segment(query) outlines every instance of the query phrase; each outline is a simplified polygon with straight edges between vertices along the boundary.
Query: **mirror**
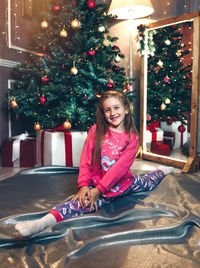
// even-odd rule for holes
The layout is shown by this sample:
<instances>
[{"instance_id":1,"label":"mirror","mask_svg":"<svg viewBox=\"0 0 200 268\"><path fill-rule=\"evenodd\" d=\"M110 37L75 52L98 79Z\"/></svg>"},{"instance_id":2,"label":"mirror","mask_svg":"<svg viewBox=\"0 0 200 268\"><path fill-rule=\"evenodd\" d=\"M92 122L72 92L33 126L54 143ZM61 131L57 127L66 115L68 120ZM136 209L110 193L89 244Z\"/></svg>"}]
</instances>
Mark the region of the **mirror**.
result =
<instances>
[{"instance_id":1,"label":"mirror","mask_svg":"<svg viewBox=\"0 0 200 268\"><path fill-rule=\"evenodd\" d=\"M141 73L140 112L140 131L142 146L142 158L169 165L176 167L181 168L183 172L192 172L197 169L199 162L197 154L198 118L199 78L200 21L198 12L196 12L161 21L152 23L147 26L147 37L150 33L153 37L154 46L155 50L153 55L143 55L141 59L142 65Z\"/></svg>"}]
</instances>

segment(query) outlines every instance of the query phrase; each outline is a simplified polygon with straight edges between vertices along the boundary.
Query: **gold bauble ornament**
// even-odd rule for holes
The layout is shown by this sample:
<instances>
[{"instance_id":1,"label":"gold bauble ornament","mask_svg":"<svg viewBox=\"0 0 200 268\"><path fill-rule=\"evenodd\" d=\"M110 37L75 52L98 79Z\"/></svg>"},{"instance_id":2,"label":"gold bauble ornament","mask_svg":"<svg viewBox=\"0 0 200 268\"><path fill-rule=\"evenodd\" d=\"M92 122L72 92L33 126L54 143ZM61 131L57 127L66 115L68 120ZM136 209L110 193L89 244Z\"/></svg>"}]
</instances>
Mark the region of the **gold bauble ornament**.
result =
<instances>
[{"instance_id":1,"label":"gold bauble ornament","mask_svg":"<svg viewBox=\"0 0 200 268\"><path fill-rule=\"evenodd\" d=\"M14 98L10 103L10 107L14 109L15 107L16 109L18 105L17 104L16 100Z\"/></svg>"},{"instance_id":2,"label":"gold bauble ornament","mask_svg":"<svg viewBox=\"0 0 200 268\"><path fill-rule=\"evenodd\" d=\"M71 123L67 120L63 123L63 127L66 129L71 129Z\"/></svg>"},{"instance_id":3,"label":"gold bauble ornament","mask_svg":"<svg viewBox=\"0 0 200 268\"><path fill-rule=\"evenodd\" d=\"M76 19L74 19L71 23L71 27L74 29L76 29L80 28L81 23Z\"/></svg>"},{"instance_id":4,"label":"gold bauble ornament","mask_svg":"<svg viewBox=\"0 0 200 268\"><path fill-rule=\"evenodd\" d=\"M134 111L134 107L131 103L130 105L130 109L132 113Z\"/></svg>"},{"instance_id":5,"label":"gold bauble ornament","mask_svg":"<svg viewBox=\"0 0 200 268\"><path fill-rule=\"evenodd\" d=\"M41 23L41 27L42 29L46 29L48 27L48 23L45 18Z\"/></svg>"},{"instance_id":6,"label":"gold bauble ornament","mask_svg":"<svg viewBox=\"0 0 200 268\"><path fill-rule=\"evenodd\" d=\"M40 130L41 129L41 125L38 123L37 122L34 126L35 131L36 130Z\"/></svg>"},{"instance_id":7,"label":"gold bauble ornament","mask_svg":"<svg viewBox=\"0 0 200 268\"><path fill-rule=\"evenodd\" d=\"M161 105L161 110L165 110L166 108L166 106L163 102Z\"/></svg>"},{"instance_id":8,"label":"gold bauble ornament","mask_svg":"<svg viewBox=\"0 0 200 268\"><path fill-rule=\"evenodd\" d=\"M181 50L178 50L176 53L177 57L180 57L181 55Z\"/></svg>"},{"instance_id":9,"label":"gold bauble ornament","mask_svg":"<svg viewBox=\"0 0 200 268\"><path fill-rule=\"evenodd\" d=\"M74 66L73 66L70 71L71 74L76 75L78 73L78 69Z\"/></svg>"},{"instance_id":10,"label":"gold bauble ornament","mask_svg":"<svg viewBox=\"0 0 200 268\"><path fill-rule=\"evenodd\" d=\"M117 56L116 56L114 61L117 63L119 63L121 59L118 54Z\"/></svg>"},{"instance_id":11,"label":"gold bauble ornament","mask_svg":"<svg viewBox=\"0 0 200 268\"><path fill-rule=\"evenodd\" d=\"M105 27L102 25L98 27L98 31L100 32L104 32L105 31Z\"/></svg>"},{"instance_id":12,"label":"gold bauble ornament","mask_svg":"<svg viewBox=\"0 0 200 268\"><path fill-rule=\"evenodd\" d=\"M170 104L170 102L171 102L169 98L166 98L165 100L165 104Z\"/></svg>"},{"instance_id":13,"label":"gold bauble ornament","mask_svg":"<svg viewBox=\"0 0 200 268\"><path fill-rule=\"evenodd\" d=\"M60 37L65 38L67 37L67 32L64 28L61 32L60 30Z\"/></svg>"},{"instance_id":14,"label":"gold bauble ornament","mask_svg":"<svg viewBox=\"0 0 200 268\"><path fill-rule=\"evenodd\" d=\"M167 39L166 41L165 39L165 44L168 45L172 44L171 43L171 41Z\"/></svg>"},{"instance_id":15,"label":"gold bauble ornament","mask_svg":"<svg viewBox=\"0 0 200 268\"><path fill-rule=\"evenodd\" d=\"M163 65L163 63L160 59L157 63L157 66L158 64L161 68Z\"/></svg>"},{"instance_id":16,"label":"gold bauble ornament","mask_svg":"<svg viewBox=\"0 0 200 268\"><path fill-rule=\"evenodd\" d=\"M105 45L106 47L110 45L110 41L108 39L104 39L103 43L104 47Z\"/></svg>"}]
</instances>

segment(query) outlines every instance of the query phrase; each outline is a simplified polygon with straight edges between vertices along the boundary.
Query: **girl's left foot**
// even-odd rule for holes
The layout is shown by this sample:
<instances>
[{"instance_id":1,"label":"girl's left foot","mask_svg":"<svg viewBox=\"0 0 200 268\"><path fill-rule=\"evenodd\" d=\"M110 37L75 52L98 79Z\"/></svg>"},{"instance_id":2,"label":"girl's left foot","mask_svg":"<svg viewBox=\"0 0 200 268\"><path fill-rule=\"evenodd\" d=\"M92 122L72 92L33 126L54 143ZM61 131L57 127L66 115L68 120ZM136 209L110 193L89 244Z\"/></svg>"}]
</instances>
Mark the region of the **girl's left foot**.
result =
<instances>
[{"instance_id":1,"label":"girl's left foot","mask_svg":"<svg viewBox=\"0 0 200 268\"><path fill-rule=\"evenodd\" d=\"M165 175L172 173L174 173L174 168L173 167L165 166L160 166L162 165L158 166L157 170L159 170L163 171Z\"/></svg>"}]
</instances>

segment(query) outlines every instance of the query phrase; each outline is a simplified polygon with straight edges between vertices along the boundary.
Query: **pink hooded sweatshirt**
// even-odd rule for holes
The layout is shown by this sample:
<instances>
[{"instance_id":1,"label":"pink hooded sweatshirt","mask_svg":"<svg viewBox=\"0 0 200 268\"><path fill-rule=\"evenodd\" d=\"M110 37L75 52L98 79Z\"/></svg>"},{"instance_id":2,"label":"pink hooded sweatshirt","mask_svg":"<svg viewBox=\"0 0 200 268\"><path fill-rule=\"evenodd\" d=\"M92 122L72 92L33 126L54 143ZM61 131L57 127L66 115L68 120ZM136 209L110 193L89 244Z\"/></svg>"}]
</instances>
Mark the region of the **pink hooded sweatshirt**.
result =
<instances>
[{"instance_id":1,"label":"pink hooded sweatshirt","mask_svg":"<svg viewBox=\"0 0 200 268\"><path fill-rule=\"evenodd\" d=\"M122 193L131 185L134 180L134 175L131 173L130 168L133 163L136 154L138 149L139 143L139 137L131 132L130 137L130 141L125 150L123 150L128 140L128 135L126 132L120 133L110 130L106 134L104 140L102 144L101 153L101 170L95 166L91 170L92 162L92 153L94 149L95 142L95 138L96 124L90 128L81 156L79 168L78 187L87 186L94 186L98 188L103 196L109 197L113 197L118 195Z\"/></svg>"}]
</instances>

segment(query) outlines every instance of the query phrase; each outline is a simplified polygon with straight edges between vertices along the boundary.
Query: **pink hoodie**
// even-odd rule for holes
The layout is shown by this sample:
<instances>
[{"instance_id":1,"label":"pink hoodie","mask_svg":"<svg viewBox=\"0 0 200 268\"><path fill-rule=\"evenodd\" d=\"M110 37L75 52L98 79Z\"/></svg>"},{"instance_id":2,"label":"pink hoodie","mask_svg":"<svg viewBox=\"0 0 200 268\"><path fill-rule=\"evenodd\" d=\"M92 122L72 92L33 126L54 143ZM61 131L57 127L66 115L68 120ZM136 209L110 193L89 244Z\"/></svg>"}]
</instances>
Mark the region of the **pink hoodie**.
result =
<instances>
[{"instance_id":1,"label":"pink hoodie","mask_svg":"<svg viewBox=\"0 0 200 268\"><path fill-rule=\"evenodd\" d=\"M138 136L132 133L130 135L130 140L128 145L124 151L123 149L128 141L128 136L126 132L120 133L110 130L106 134L102 145L101 152L101 170L95 167L91 170L92 157L92 153L94 148L95 142L95 137L96 125L93 125L89 131L81 156L80 161L78 183L79 188L83 186L88 186L92 185L98 188L102 194L107 197L111 197L116 196L122 193L130 186L134 179L134 175L131 173L130 168L135 158L136 153L138 149L139 144L139 140Z\"/></svg>"}]
</instances>

